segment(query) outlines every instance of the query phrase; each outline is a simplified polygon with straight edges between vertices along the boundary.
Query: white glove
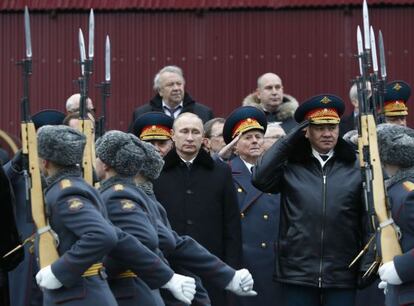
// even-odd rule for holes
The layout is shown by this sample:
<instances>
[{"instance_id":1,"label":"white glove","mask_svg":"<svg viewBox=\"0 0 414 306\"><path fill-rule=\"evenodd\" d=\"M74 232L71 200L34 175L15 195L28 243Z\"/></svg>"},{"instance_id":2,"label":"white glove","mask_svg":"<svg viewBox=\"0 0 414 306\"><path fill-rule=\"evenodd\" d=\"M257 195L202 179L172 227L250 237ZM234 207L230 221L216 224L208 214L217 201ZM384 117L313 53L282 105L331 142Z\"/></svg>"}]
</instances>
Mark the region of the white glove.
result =
<instances>
[{"instance_id":1,"label":"white glove","mask_svg":"<svg viewBox=\"0 0 414 306\"><path fill-rule=\"evenodd\" d=\"M394 285L398 285L402 283L402 281L398 275L393 261L391 261L384 264L379 268L378 272L381 279L383 281L389 284Z\"/></svg>"},{"instance_id":2,"label":"white glove","mask_svg":"<svg viewBox=\"0 0 414 306\"><path fill-rule=\"evenodd\" d=\"M57 289L63 286L63 284L56 278L51 269L51 265L48 265L40 270L36 275L36 280L39 287L52 290L53 289Z\"/></svg>"},{"instance_id":3,"label":"white glove","mask_svg":"<svg viewBox=\"0 0 414 306\"><path fill-rule=\"evenodd\" d=\"M378 285L378 288L384 291L383 292L385 295L387 292L387 283L385 281L381 281Z\"/></svg>"},{"instance_id":4,"label":"white glove","mask_svg":"<svg viewBox=\"0 0 414 306\"><path fill-rule=\"evenodd\" d=\"M257 294L258 293L251 289L253 289L254 281L251 274L250 273L247 269L236 270L235 274L232 279L226 287L225 289L230 291L237 295L242 296L256 296Z\"/></svg>"},{"instance_id":5,"label":"white glove","mask_svg":"<svg viewBox=\"0 0 414 306\"><path fill-rule=\"evenodd\" d=\"M195 279L190 277L185 276L178 274L174 274L170 280L162 287L168 290L172 293L174 297L183 302L190 305L194 297L196 290Z\"/></svg>"}]
</instances>

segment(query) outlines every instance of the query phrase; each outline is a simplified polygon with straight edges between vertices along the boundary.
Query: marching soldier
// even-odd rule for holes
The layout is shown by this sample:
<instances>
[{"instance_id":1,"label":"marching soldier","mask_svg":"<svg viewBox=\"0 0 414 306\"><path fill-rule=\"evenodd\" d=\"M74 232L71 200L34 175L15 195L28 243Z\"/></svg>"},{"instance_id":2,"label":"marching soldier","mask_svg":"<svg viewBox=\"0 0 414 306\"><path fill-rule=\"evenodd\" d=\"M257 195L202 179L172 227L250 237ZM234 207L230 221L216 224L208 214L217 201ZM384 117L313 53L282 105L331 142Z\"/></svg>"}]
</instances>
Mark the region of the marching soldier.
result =
<instances>
[{"instance_id":1,"label":"marching soldier","mask_svg":"<svg viewBox=\"0 0 414 306\"><path fill-rule=\"evenodd\" d=\"M78 166L82 159L85 142L85 136L78 131L66 126L43 126L38 133L38 149L42 171L47 177L48 186L45 192L45 200L51 228L59 238L58 251L61 257L48 266L44 267L37 273L36 278L38 285L44 289L44 305L51 305L66 302L66 305L117 305L106 281L106 277L102 265L103 256L107 253L108 261L120 261L129 266L134 273L138 273L151 289L163 286L175 294L183 294L183 282L175 282L176 277L171 269L160 261L158 257L132 236L125 233L113 226L104 219L106 212L101 199L97 191L83 180Z\"/></svg>"},{"instance_id":2,"label":"marching soldier","mask_svg":"<svg viewBox=\"0 0 414 306\"><path fill-rule=\"evenodd\" d=\"M380 158L386 172L390 177L386 183L389 198L391 206L392 219L401 232L400 244L402 249L403 254L394 257L392 261L388 262L381 267L378 272L382 281L378 287L385 290L387 306L414 305L414 260L412 255L412 251L414 247L414 236L413 232L414 218L414 131L407 127L388 124L378 125L378 137Z\"/></svg>"},{"instance_id":3,"label":"marching soldier","mask_svg":"<svg viewBox=\"0 0 414 306\"><path fill-rule=\"evenodd\" d=\"M234 184L237 191L240 212L242 233L242 263L252 274L255 281L255 289L259 294L255 297L238 299L238 305L270 305L281 298L280 288L273 280L273 273L275 261L275 252L274 248L277 240L279 223L280 195L265 193L255 188L251 182L251 169L256 163L263 151L264 140L267 124L266 115L257 108L249 106L239 108L232 112L225 122L223 133L224 139L227 144L232 143L236 156L228 162L232 170Z\"/></svg>"},{"instance_id":4,"label":"marching soldier","mask_svg":"<svg viewBox=\"0 0 414 306\"><path fill-rule=\"evenodd\" d=\"M400 125L405 126L407 125L406 119L408 114L408 109L407 105L406 105L411 94L411 88L406 82L402 81L394 81L387 84L386 89L384 100L384 108L385 122L388 123Z\"/></svg>"},{"instance_id":5,"label":"marching soldier","mask_svg":"<svg viewBox=\"0 0 414 306\"><path fill-rule=\"evenodd\" d=\"M35 276L39 269L35 257L33 243L26 243L23 249L25 254L24 261L20 264L13 271L9 272L10 301L12 306L38 306L42 305L42 293L38 287L35 280ZM23 240L29 237L36 231L31 214L31 203L26 200L26 185L22 167L22 157L19 151L12 160L4 166L5 171L10 179L14 193L16 197L16 203L15 207L17 227L20 236ZM56 125L61 124L65 116L62 112L51 109L46 109L34 114L31 118L37 130L44 125Z\"/></svg>"},{"instance_id":6,"label":"marching soldier","mask_svg":"<svg viewBox=\"0 0 414 306\"><path fill-rule=\"evenodd\" d=\"M140 170L143 151L135 144L140 141L135 136L118 131L109 131L98 140L96 150L97 154L96 167L98 176L102 179L100 190L102 197L107 209L109 218L114 225L129 233L138 239L151 250L160 255L157 227L156 221L149 217L149 211L145 201L136 188L133 177ZM153 291L134 274L128 269L112 277L110 284L119 305L164 305L158 290ZM191 304L195 291L194 279L176 274L171 282L176 286L181 285L184 289L183 293L176 297L187 304Z\"/></svg>"}]
</instances>

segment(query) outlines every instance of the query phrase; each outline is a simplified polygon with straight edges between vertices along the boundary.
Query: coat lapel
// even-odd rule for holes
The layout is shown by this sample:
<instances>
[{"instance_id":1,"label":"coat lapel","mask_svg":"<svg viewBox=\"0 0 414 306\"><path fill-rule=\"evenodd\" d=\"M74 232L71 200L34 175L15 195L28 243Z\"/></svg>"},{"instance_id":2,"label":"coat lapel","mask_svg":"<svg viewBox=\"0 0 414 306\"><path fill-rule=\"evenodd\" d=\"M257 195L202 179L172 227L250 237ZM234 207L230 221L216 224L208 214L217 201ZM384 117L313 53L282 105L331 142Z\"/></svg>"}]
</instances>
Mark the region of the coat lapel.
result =
<instances>
[{"instance_id":1,"label":"coat lapel","mask_svg":"<svg viewBox=\"0 0 414 306\"><path fill-rule=\"evenodd\" d=\"M244 163L240 158L241 157L236 157L230 161L230 165L232 169L233 178L237 186L236 189L237 193L242 192L246 195L243 198L242 203L239 203L240 212L246 211L249 207L255 203L255 202L263 193L254 187L251 182L251 174Z\"/></svg>"}]
</instances>

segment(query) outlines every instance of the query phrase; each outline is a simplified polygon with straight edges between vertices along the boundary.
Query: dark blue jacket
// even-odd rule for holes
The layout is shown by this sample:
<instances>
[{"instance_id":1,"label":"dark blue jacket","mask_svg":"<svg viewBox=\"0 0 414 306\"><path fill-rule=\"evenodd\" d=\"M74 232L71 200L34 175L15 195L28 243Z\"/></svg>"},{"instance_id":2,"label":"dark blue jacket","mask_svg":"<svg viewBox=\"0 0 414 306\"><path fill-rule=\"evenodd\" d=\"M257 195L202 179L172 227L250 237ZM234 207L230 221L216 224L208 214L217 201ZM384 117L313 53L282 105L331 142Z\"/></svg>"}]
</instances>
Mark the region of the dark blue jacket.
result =
<instances>
[{"instance_id":1,"label":"dark blue jacket","mask_svg":"<svg viewBox=\"0 0 414 306\"><path fill-rule=\"evenodd\" d=\"M396 176L392 177L388 183L388 194L390 201L392 212L392 217L402 233L400 243L403 254L398 256L394 257L394 261L395 267L399 276L403 282L401 285L397 286L388 285L388 290L386 296L386 306L409 305L414 305L414 168L404 170L396 174Z\"/></svg>"},{"instance_id":2,"label":"dark blue jacket","mask_svg":"<svg viewBox=\"0 0 414 306\"><path fill-rule=\"evenodd\" d=\"M254 280L254 290L258 292L258 295L254 297L244 297L238 298L238 305L254 306L261 305L270 305L281 299L281 292L278 284L273 281L273 276L276 254L276 246L278 234L280 206L280 195L265 193L255 188L251 182L251 174L240 157L236 157L229 162L230 167L232 168L233 180L238 196L241 219L243 256L242 265L250 271Z\"/></svg>"},{"instance_id":3,"label":"dark blue jacket","mask_svg":"<svg viewBox=\"0 0 414 306\"><path fill-rule=\"evenodd\" d=\"M38 267L32 243L27 243L24 248L24 260L13 270L8 274L9 280L9 284L10 304L14 306L42 306L42 293L36 283L35 276L38 271ZM23 240L31 236L35 231L35 226L32 219L30 202L26 200L26 192L25 179L22 172L19 172L11 166L13 165L10 160L4 167L6 174L10 179L15 196L15 208L17 229L21 238Z\"/></svg>"}]
</instances>

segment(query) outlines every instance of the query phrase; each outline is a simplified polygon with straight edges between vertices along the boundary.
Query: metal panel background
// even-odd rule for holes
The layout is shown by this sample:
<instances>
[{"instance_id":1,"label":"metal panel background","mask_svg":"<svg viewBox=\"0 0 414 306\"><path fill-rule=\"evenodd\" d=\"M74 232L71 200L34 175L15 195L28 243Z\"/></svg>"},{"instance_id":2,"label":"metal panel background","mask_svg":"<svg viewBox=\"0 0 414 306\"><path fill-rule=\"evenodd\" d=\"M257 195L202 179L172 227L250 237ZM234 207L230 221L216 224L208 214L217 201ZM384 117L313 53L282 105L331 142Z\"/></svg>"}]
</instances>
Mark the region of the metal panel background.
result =
<instances>
[{"instance_id":1,"label":"metal panel background","mask_svg":"<svg viewBox=\"0 0 414 306\"><path fill-rule=\"evenodd\" d=\"M106 10L122 10L129 9L152 10L165 10L169 9L180 10L190 10L227 9L254 8L264 8L277 9L291 7L327 7L347 5L356 5L361 6L362 0L2 0L0 4L0 10L22 10L26 5L32 10L41 10L56 9L60 10L75 9L85 9L92 8ZM398 5L413 4L414 0L369 0L368 5L379 4L393 4Z\"/></svg>"},{"instance_id":2,"label":"metal panel background","mask_svg":"<svg viewBox=\"0 0 414 306\"><path fill-rule=\"evenodd\" d=\"M276 72L283 78L285 91L301 101L313 95L325 92L337 93L346 100L350 79L357 74L357 61L352 57L356 50L355 34L357 24L362 24L360 8L334 8L330 9L304 9L269 11L251 10L199 12L183 11L167 12L95 11L96 31L95 49L96 54L95 69L91 82L91 96L99 110L99 90L92 86L103 80L103 50L105 33L110 34L112 46L112 95L109 100L108 121L110 128L125 130L129 123L133 109L152 98L152 80L155 73L164 65L175 64L184 68L188 91L199 101L212 107L217 116L226 116L231 110L240 105L243 98L255 89L257 76L268 71ZM34 11L31 16L34 64L31 85L32 112L47 108L63 109L66 98L78 89L75 81L79 75L77 33L79 27L87 30L88 11L56 11L50 12ZM3 12L0 16L0 39L1 43L0 60L0 88L2 96L0 118L0 127L14 135L19 133L19 102L22 89L20 68L15 65L24 55L23 13ZM387 52L389 79L402 79L414 85L413 61L414 43L414 7L377 7L370 10L371 22L375 28L383 31ZM414 127L414 112L411 106L409 122Z\"/></svg>"}]
</instances>

